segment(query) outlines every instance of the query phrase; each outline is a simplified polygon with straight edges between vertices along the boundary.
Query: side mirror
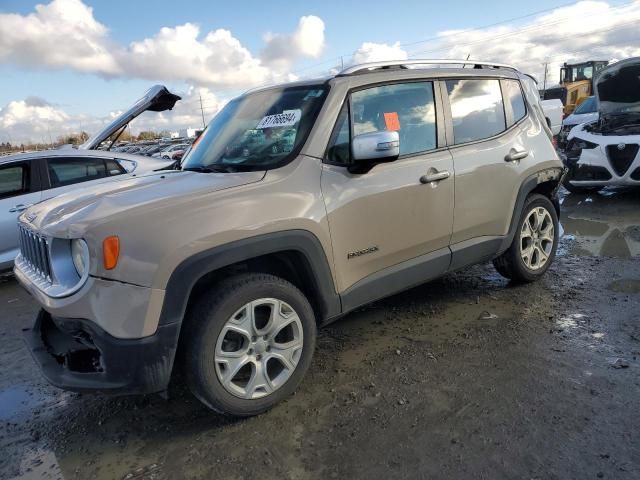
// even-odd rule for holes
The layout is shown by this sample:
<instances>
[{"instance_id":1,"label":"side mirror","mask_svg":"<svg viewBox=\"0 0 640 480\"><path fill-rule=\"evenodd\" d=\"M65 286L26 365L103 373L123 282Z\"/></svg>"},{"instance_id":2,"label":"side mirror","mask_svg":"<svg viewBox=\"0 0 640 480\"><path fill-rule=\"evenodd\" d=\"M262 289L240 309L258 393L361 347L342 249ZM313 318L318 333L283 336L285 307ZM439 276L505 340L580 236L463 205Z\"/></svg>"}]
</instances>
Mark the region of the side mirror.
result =
<instances>
[{"instance_id":1,"label":"side mirror","mask_svg":"<svg viewBox=\"0 0 640 480\"><path fill-rule=\"evenodd\" d=\"M400 146L399 135L397 131L392 131L382 130L384 131L371 132L358 135L352 139L352 144L353 160L356 162L367 162L378 163L388 161L392 161L398 158L400 151Z\"/></svg>"}]
</instances>

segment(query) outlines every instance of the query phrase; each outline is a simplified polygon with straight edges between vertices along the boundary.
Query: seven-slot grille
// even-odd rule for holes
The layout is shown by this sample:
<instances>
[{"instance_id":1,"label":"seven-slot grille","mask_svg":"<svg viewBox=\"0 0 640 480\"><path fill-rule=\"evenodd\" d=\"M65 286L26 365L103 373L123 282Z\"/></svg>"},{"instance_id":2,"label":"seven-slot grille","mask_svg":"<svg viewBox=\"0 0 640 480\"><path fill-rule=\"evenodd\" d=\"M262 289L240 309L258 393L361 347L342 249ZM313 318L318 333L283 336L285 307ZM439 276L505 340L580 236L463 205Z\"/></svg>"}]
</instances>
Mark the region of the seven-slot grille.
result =
<instances>
[{"instance_id":1,"label":"seven-slot grille","mask_svg":"<svg viewBox=\"0 0 640 480\"><path fill-rule=\"evenodd\" d=\"M606 150L609 161L612 167L619 177L623 176L628 170L634 161L639 149L639 144L626 144L622 143L617 145L607 145Z\"/></svg>"},{"instance_id":2,"label":"seven-slot grille","mask_svg":"<svg viewBox=\"0 0 640 480\"><path fill-rule=\"evenodd\" d=\"M40 235L32 232L21 225L19 227L19 235L21 254L25 262L39 275L50 281L52 280L51 271L51 267L47 239Z\"/></svg>"}]
</instances>

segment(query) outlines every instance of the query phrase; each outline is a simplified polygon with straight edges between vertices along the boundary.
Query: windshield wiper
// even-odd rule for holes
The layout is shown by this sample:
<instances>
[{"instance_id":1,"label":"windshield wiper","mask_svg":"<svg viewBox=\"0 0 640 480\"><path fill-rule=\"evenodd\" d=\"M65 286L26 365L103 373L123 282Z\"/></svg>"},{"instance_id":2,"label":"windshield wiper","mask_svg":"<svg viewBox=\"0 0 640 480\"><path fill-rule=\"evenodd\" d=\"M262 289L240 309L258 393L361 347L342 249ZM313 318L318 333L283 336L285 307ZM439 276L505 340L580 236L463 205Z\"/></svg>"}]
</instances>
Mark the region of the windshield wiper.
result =
<instances>
[{"instance_id":1,"label":"windshield wiper","mask_svg":"<svg viewBox=\"0 0 640 480\"><path fill-rule=\"evenodd\" d=\"M230 166L211 165L206 167L205 166L187 167L181 169L184 171L192 171L202 173L234 173L235 169Z\"/></svg>"}]
</instances>

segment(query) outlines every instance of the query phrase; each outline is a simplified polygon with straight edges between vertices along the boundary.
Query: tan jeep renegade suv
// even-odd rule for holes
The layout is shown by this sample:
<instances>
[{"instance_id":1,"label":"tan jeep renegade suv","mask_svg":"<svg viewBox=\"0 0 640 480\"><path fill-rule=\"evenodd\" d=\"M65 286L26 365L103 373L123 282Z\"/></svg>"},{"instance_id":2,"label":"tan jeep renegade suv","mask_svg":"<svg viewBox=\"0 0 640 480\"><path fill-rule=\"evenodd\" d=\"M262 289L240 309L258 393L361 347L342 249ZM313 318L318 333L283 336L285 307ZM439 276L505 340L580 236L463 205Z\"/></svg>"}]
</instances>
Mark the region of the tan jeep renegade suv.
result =
<instances>
[{"instance_id":1,"label":"tan jeep renegade suv","mask_svg":"<svg viewBox=\"0 0 640 480\"><path fill-rule=\"evenodd\" d=\"M462 61L404 61L351 66L334 77L253 90L231 101L213 120L185 158L180 170L153 173L74 192L33 206L20 216L21 252L15 262L15 275L43 307L33 328L25 331L28 345L47 379L61 388L79 391L95 390L119 394L164 392L174 369L181 368L193 393L212 410L240 416L259 414L292 393L305 374L313 354L317 328L362 305L472 264L492 260L499 273L517 283L540 279L554 259L558 238L558 203L555 196L563 170L552 144L534 80L510 66Z\"/></svg>"}]
</instances>

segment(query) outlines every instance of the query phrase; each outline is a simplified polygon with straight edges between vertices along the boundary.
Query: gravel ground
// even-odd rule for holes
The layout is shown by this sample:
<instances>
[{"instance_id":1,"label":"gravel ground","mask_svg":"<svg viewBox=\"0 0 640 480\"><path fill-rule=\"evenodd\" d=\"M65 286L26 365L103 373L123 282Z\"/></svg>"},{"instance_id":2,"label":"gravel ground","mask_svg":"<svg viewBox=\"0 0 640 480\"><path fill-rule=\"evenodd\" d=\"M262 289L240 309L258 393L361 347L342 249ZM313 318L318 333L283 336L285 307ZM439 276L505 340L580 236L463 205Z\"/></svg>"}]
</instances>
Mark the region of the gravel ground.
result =
<instances>
[{"instance_id":1,"label":"gravel ground","mask_svg":"<svg viewBox=\"0 0 640 480\"><path fill-rule=\"evenodd\" d=\"M38 307L11 277L0 279L0 478L131 479L373 478L470 479L640 479L640 192L610 190L591 196L568 195L563 204L564 237L556 263L540 283L512 287L488 265L473 267L361 309L320 332L315 360L298 393L266 414L246 420L230 420L208 412L179 384L172 387L168 401L158 396L115 398L67 393L46 384L22 344L19 331L32 322Z\"/></svg>"}]
</instances>

